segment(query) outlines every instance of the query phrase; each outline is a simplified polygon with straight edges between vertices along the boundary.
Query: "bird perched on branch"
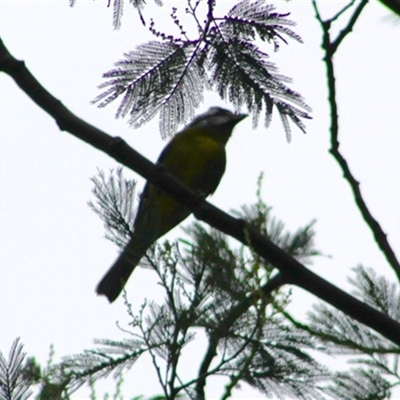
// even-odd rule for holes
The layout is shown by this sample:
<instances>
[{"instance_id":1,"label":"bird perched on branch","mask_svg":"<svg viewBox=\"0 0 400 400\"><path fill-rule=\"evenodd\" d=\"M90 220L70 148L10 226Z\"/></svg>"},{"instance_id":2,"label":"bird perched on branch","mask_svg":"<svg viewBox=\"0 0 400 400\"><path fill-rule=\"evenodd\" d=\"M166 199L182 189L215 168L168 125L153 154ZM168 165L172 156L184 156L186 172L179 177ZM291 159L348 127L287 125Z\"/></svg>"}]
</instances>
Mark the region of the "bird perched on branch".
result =
<instances>
[{"instance_id":1,"label":"bird perched on branch","mask_svg":"<svg viewBox=\"0 0 400 400\"><path fill-rule=\"evenodd\" d=\"M217 107L212 107L205 113L198 116L186 127L172 138L159 156L158 163L163 165L166 170L190 188L207 196L215 191L225 171L226 161L225 147L235 125L246 117L246 114L235 114L228 110ZM106 296L111 303L118 297L129 277L148 249L155 241L181 222L191 214L190 209L176 201L163 191L151 183L147 183L141 196L138 211L134 222L133 233L129 242L116 261L97 286L97 293Z\"/></svg>"}]
</instances>

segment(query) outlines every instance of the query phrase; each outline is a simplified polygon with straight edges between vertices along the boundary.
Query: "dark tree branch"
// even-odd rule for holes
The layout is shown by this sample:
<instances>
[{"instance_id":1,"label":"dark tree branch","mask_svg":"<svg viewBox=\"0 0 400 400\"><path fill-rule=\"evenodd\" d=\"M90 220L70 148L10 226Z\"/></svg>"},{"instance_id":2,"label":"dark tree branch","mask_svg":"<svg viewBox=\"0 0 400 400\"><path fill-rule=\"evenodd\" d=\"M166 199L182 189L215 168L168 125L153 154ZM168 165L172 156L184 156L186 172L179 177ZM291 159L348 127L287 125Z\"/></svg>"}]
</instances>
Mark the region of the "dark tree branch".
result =
<instances>
[{"instance_id":1,"label":"dark tree branch","mask_svg":"<svg viewBox=\"0 0 400 400\"><path fill-rule=\"evenodd\" d=\"M208 340L208 347L204 358L202 362L199 370L198 377L196 385L196 391L197 399L201 400L205 399L205 393L206 379L208 375L208 371L212 361L217 353L217 349L219 341L219 337L213 333L210 333Z\"/></svg>"},{"instance_id":2,"label":"dark tree branch","mask_svg":"<svg viewBox=\"0 0 400 400\"><path fill-rule=\"evenodd\" d=\"M348 25L341 31L336 40L332 41L330 35L330 20L324 21L318 11L316 0L313 0L316 17L320 24L323 32L323 39L322 48L325 53L324 60L327 72L328 96L331 113L331 124L330 128L331 142L331 147L329 151L338 163L343 173L344 178L349 184L352 191L357 206L363 218L371 230L376 242L400 281L400 263L387 239L387 235L383 230L378 221L374 218L365 201L360 189L360 184L352 173L348 163L340 151L339 132L339 119L336 98L336 85L333 58L335 51L346 35L350 32L361 12L368 1L364 0L360 2L349 21Z\"/></svg>"},{"instance_id":3,"label":"dark tree branch","mask_svg":"<svg viewBox=\"0 0 400 400\"><path fill-rule=\"evenodd\" d=\"M395 13L400 16L400 0L380 0L381 4L382 3Z\"/></svg>"},{"instance_id":4,"label":"dark tree branch","mask_svg":"<svg viewBox=\"0 0 400 400\"><path fill-rule=\"evenodd\" d=\"M330 23L332 23L338 19L349 9L353 6L356 0L352 0L348 3L332 17L329 20ZM314 9L316 8L316 3L314 2L313 1Z\"/></svg>"},{"instance_id":5,"label":"dark tree branch","mask_svg":"<svg viewBox=\"0 0 400 400\"><path fill-rule=\"evenodd\" d=\"M337 37L331 44L331 58L343 40L352 30L355 24L363 9L367 4L369 0L362 0L358 5L356 8L347 25L344 29L342 29Z\"/></svg>"},{"instance_id":6,"label":"dark tree branch","mask_svg":"<svg viewBox=\"0 0 400 400\"><path fill-rule=\"evenodd\" d=\"M0 70L11 76L22 90L37 104L52 116L56 121L61 130L69 132L73 135L96 148L106 153L122 164L138 173L152 183L158 186L173 198L191 209L197 218L204 221L213 227L235 238L245 245L250 245L253 250L281 271L287 283L296 285L306 290L340 310L349 316L373 329L394 342L400 345L400 324L392 319L346 293L315 274L285 252L245 222L231 216L208 203L163 169L155 165L131 148L120 137L113 137L96 128L75 116L65 106L42 87L21 61L17 61L7 50L0 39Z\"/></svg>"}]
</instances>

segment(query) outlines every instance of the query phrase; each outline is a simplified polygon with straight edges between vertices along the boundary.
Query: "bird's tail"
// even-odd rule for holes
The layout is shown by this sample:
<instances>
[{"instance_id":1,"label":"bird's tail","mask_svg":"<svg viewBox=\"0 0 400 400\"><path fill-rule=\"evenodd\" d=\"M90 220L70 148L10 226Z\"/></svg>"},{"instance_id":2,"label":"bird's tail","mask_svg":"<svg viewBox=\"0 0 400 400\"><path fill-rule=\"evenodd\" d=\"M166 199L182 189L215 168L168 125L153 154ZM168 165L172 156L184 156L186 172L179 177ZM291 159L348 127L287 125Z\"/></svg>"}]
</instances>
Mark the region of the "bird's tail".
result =
<instances>
[{"instance_id":1,"label":"bird's tail","mask_svg":"<svg viewBox=\"0 0 400 400\"><path fill-rule=\"evenodd\" d=\"M147 246L139 240L134 235L128 244L118 258L99 283L96 289L97 294L106 296L111 304L119 295L123 289L128 279L146 252L151 243Z\"/></svg>"}]
</instances>

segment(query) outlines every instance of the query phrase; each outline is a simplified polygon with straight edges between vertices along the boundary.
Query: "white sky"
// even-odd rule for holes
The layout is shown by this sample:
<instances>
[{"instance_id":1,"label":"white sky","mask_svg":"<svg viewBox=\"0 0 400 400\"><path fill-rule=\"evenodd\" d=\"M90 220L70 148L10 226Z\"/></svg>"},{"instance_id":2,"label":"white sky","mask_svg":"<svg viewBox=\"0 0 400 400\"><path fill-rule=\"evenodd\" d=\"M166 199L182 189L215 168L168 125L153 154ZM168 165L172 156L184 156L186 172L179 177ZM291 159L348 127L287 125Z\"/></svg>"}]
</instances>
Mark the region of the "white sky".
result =
<instances>
[{"instance_id":1,"label":"white sky","mask_svg":"<svg viewBox=\"0 0 400 400\"><path fill-rule=\"evenodd\" d=\"M13 340L20 336L27 352L45 364L51 342L55 346L56 358L91 348L93 338L117 339L123 336L114 323L118 320L125 327L129 321L121 299L111 306L94 293L95 286L117 256L117 247L104 239L102 223L87 206L92 186L90 179L98 168L106 170L118 166L114 160L68 134L59 131L54 121L21 92L10 78L2 74L0 78L0 244L0 319L1 323L0 350L7 354ZM313 120L307 123L307 136L294 128L292 142L288 145L277 114L269 131L261 126L253 132L250 119L239 124L228 146L228 166L226 174L211 202L226 211L254 201L257 176L262 170L265 174L263 192L265 201L274 208L274 213L293 230L316 217L317 247L330 257L315 259L313 270L341 287L348 288L345 278L350 268L361 262L389 276L393 276L363 223L337 165L328 153L328 113L324 66L321 61L320 32L308 1L277 2L278 12L292 11L291 18L299 24L294 30L303 37L305 45L292 42L271 59L279 64L282 73L294 78L293 88L302 93L313 109ZM121 136L133 147L154 161L165 144L159 137L157 120L134 132L124 121L114 119L115 106L100 110L89 103L97 94L102 74L134 46L151 38L127 5L121 31L112 31L112 11L104 1L77 1L76 7L69 9L67 1L4 1L0 2L0 34L11 53L24 61L40 82L78 116L111 134ZM372 1L365 9L352 34L346 38L335 59L340 117L340 140L345 154L373 213L383 226L395 251L399 251L400 235L400 189L398 182L400 152L399 71L400 25L387 18L391 14L377 2ZM147 363L132 370L125 385L129 396L161 394L152 367ZM127 285L129 299L137 307L147 295L150 299L156 286L152 272L138 269ZM314 298L302 293L296 296L295 310L306 311ZM225 105L210 93L199 113L214 105ZM323 1L328 13L346 3L342 1ZM170 1L158 14L159 22L177 2ZM235 391L237 397L255 396L253 391ZM218 395L220 389L216 385L207 392L210 398ZM126 171L126 176L137 177L133 172ZM176 236L181 231L177 228L173 232Z\"/></svg>"}]
</instances>

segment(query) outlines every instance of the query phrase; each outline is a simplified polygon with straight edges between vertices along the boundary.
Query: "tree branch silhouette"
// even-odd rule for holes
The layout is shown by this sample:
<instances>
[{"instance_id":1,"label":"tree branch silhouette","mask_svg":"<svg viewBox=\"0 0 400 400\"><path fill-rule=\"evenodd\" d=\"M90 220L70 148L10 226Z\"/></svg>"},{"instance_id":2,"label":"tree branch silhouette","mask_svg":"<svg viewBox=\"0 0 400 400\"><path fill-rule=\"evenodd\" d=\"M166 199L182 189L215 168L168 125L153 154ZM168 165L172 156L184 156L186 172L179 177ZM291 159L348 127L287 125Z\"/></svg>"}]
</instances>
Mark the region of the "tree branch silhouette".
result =
<instances>
[{"instance_id":1,"label":"tree branch silhouette","mask_svg":"<svg viewBox=\"0 0 400 400\"><path fill-rule=\"evenodd\" d=\"M380 2L386 6L392 11L399 16L400 16L400 0L380 0Z\"/></svg>"},{"instance_id":2,"label":"tree branch silhouette","mask_svg":"<svg viewBox=\"0 0 400 400\"><path fill-rule=\"evenodd\" d=\"M113 137L77 117L43 87L30 72L22 61L16 60L9 52L0 38L0 70L9 75L24 92L40 107L53 117L61 130L66 131L85 142L102 151L122 164L138 173L149 181L162 189L177 201L189 207L197 218L233 237L245 245L250 245L255 252L280 270L281 278L283 282L301 287L340 310L349 316L373 329L395 343L400 344L400 324L386 315L367 305L328 282L309 270L241 219L235 218L213 206L168 173L160 166L155 165L129 146L120 137Z\"/></svg>"},{"instance_id":3,"label":"tree branch silhouette","mask_svg":"<svg viewBox=\"0 0 400 400\"><path fill-rule=\"evenodd\" d=\"M333 58L338 46L342 41L351 31L362 10L368 2L368 0L364 0L359 3L353 13L347 25L338 35L336 39L331 39L331 19L323 20L319 12L316 0L312 0L316 17L320 24L323 34L322 48L325 54L323 59L326 66L328 93L328 97L331 113L330 131L331 139L331 147L329 151L338 163L344 178L349 184L357 206L368 227L369 227L378 246L383 253L386 259L400 281L400 263L395 254L387 238L386 234L379 223L374 217L368 207L361 191L359 183L352 172L348 163L340 150L339 131L339 118L336 97L336 87L335 72Z\"/></svg>"}]
</instances>

